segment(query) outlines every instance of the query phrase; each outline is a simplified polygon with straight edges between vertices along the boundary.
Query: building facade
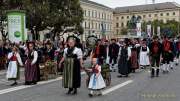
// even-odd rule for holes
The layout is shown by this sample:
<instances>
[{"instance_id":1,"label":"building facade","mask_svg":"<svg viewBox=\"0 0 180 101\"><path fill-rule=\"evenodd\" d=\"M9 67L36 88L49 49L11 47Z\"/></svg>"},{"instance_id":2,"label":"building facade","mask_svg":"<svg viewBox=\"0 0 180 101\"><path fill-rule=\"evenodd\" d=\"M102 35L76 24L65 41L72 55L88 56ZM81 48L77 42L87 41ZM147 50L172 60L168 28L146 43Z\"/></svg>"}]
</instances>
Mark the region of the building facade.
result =
<instances>
[{"instance_id":1,"label":"building facade","mask_svg":"<svg viewBox=\"0 0 180 101\"><path fill-rule=\"evenodd\" d=\"M141 22L151 22L155 20L163 21L165 23L170 20L174 20L180 22L180 5L174 2L164 2L166 3L149 4L145 5L141 5L125 7L119 7L114 9L114 15L113 13L114 22L113 20L114 24L113 22L114 28L114 34L118 36L122 35L121 34L122 29L127 27L127 24L130 20L132 16L140 16L141 18Z\"/></svg>"},{"instance_id":2,"label":"building facade","mask_svg":"<svg viewBox=\"0 0 180 101\"><path fill-rule=\"evenodd\" d=\"M104 36L108 39L110 39L113 35L113 9L112 9L108 7L91 1L87 0L80 0L81 6L83 8L84 12L84 20L82 24L82 25L84 29L84 34L82 36L83 40L86 40L87 37L91 35L95 35L99 38L102 38Z\"/></svg>"}]
</instances>

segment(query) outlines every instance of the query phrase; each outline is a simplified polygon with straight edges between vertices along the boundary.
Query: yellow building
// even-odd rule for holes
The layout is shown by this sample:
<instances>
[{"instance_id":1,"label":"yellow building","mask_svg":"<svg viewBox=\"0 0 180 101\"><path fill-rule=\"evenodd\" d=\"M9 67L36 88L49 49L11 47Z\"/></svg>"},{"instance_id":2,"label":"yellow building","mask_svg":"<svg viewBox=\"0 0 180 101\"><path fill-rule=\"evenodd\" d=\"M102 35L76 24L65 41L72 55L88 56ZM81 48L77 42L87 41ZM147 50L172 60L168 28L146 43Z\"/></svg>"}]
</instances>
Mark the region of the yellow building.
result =
<instances>
[{"instance_id":1,"label":"yellow building","mask_svg":"<svg viewBox=\"0 0 180 101\"><path fill-rule=\"evenodd\" d=\"M102 38L103 33L108 39L112 37L113 35L113 9L110 8L101 4L96 3L88 0L80 0L81 6L83 8L84 12L84 23L83 21L82 25L84 29L83 40L84 40L90 35L95 35L99 38Z\"/></svg>"},{"instance_id":2,"label":"yellow building","mask_svg":"<svg viewBox=\"0 0 180 101\"><path fill-rule=\"evenodd\" d=\"M134 14L136 17L140 15L142 22L147 22L155 20L160 20L164 22L165 23L169 20L171 20L180 21L180 5L174 2L166 2L164 3L151 4L143 5L130 6L124 7L118 7L114 9L114 15L113 13L114 22L113 20L114 24L113 22L114 28L114 34L118 36L121 34L121 29L127 27L127 23L131 18Z\"/></svg>"}]
</instances>

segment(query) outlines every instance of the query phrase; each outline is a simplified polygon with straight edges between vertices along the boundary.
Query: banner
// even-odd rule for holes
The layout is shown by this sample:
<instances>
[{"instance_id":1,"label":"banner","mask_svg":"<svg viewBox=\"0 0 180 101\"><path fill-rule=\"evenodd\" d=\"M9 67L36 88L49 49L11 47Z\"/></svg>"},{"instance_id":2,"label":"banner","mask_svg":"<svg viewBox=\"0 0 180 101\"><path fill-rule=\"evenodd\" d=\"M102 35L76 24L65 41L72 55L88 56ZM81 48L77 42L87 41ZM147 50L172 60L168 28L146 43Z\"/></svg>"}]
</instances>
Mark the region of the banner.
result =
<instances>
[{"instance_id":1,"label":"banner","mask_svg":"<svg viewBox=\"0 0 180 101\"><path fill-rule=\"evenodd\" d=\"M152 34L151 29L151 25L147 25L147 33L150 38L152 36L151 32Z\"/></svg>"},{"instance_id":2,"label":"banner","mask_svg":"<svg viewBox=\"0 0 180 101\"><path fill-rule=\"evenodd\" d=\"M26 31L27 33L25 26L25 13L21 11L10 11L7 13L8 23L8 30L9 40L12 42L19 43L21 41L25 41L27 39L27 35Z\"/></svg>"},{"instance_id":3,"label":"banner","mask_svg":"<svg viewBox=\"0 0 180 101\"><path fill-rule=\"evenodd\" d=\"M136 30L137 32L137 36L140 37L141 37L141 33L142 35L141 30L141 23L137 23L136 28L137 26Z\"/></svg>"}]
</instances>

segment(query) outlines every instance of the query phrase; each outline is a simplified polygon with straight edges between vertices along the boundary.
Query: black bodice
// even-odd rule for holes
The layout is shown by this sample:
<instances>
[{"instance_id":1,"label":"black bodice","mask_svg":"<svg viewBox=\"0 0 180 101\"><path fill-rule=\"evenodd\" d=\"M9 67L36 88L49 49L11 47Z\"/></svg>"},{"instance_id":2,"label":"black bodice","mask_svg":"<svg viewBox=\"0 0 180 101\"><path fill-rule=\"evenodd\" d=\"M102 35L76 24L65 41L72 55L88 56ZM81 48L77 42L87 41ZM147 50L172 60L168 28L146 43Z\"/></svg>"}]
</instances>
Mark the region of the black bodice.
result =
<instances>
[{"instance_id":1,"label":"black bodice","mask_svg":"<svg viewBox=\"0 0 180 101\"><path fill-rule=\"evenodd\" d=\"M34 55L31 51L28 55L28 59L33 60L34 59Z\"/></svg>"},{"instance_id":2,"label":"black bodice","mask_svg":"<svg viewBox=\"0 0 180 101\"><path fill-rule=\"evenodd\" d=\"M77 54L75 54L73 53L74 49L75 48L68 48L66 56L68 58L77 58Z\"/></svg>"},{"instance_id":3,"label":"black bodice","mask_svg":"<svg viewBox=\"0 0 180 101\"><path fill-rule=\"evenodd\" d=\"M147 47L142 47L142 51L147 51Z\"/></svg>"}]
</instances>

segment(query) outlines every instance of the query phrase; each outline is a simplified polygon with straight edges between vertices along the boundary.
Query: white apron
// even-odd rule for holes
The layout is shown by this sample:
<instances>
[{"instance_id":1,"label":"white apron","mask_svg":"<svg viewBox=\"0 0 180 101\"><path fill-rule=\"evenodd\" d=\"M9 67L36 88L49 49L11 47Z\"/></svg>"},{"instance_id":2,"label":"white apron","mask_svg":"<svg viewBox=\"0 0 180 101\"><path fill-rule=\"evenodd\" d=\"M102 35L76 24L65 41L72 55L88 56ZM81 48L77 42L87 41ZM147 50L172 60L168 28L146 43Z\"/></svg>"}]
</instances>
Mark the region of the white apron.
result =
<instances>
[{"instance_id":1,"label":"white apron","mask_svg":"<svg viewBox=\"0 0 180 101\"><path fill-rule=\"evenodd\" d=\"M8 65L8 68L6 78L8 79L12 79L17 78L18 69L17 65L17 61L10 61Z\"/></svg>"},{"instance_id":2,"label":"white apron","mask_svg":"<svg viewBox=\"0 0 180 101\"><path fill-rule=\"evenodd\" d=\"M98 90L102 89L106 87L106 85L103 78L101 74L99 74L99 75L96 79L95 74L96 76L95 72L94 75L93 73L90 79L89 86L88 87L89 89Z\"/></svg>"},{"instance_id":3,"label":"white apron","mask_svg":"<svg viewBox=\"0 0 180 101\"><path fill-rule=\"evenodd\" d=\"M147 65L150 65L150 60L149 60L149 56L148 56L148 49L147 49L147 51L142 51L142 47L140 52L140 61L139 62L140 62L140 65L142 65L142 66L147 66ZM147 47L148 48L148 47Z\"/></svg>"}]
</instances>

